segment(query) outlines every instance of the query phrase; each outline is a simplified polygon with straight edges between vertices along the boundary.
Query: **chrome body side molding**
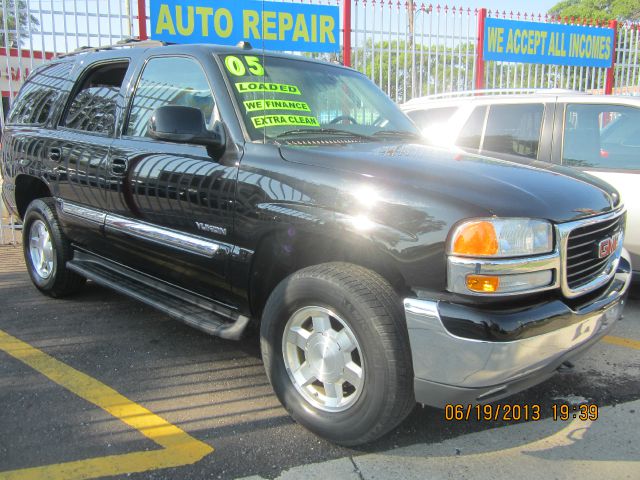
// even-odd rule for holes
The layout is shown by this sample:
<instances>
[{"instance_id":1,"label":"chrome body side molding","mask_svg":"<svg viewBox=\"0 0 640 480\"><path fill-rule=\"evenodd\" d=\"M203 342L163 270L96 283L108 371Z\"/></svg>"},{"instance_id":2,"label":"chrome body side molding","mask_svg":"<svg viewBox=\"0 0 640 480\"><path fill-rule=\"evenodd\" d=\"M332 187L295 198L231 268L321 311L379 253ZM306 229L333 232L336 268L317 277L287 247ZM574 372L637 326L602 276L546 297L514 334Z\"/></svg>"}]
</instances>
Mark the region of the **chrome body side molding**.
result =
<instances>
[{"instance_id":1,"label":"chrome body side molding","mask_svg":"<svg viewBox=\"0 0 640 480\"><path fill-rule=\"evenodd\" d=\"M107 216L106 212L92 208L83 206L57 198L56 202L60 211L65 215L69 215L84 220L99 224L104 225L106 216Z\"/></svg>"},{"instance_id":2,"label":"chrome body side molding","mask_svg":"<svg viewBox=\"0 0 640 480\"><path fill-rule=\"evenodd\" d=\"M232 247L224 243L167 228L157 226L146 222L109 213L63 200L57 199L60 211L64 214L102 226L107 230L115 231L153 243L169 247L210 258L214 256L221 248L227 251L231 251Z\"/></svg>"},{"instance_id":3,"label":"chrome body side molding","mask_svg":"<svg viewBox=\"0 0 640 480\"><path fill-rule=\"evenodd\" d=\"M213 257L223 244L200 237L176 231L171 229L159 227L148 223L111 214L107 214L105 222L105 230L112 229L140 239L207 257Z\"/></svg>"}]
</instances>

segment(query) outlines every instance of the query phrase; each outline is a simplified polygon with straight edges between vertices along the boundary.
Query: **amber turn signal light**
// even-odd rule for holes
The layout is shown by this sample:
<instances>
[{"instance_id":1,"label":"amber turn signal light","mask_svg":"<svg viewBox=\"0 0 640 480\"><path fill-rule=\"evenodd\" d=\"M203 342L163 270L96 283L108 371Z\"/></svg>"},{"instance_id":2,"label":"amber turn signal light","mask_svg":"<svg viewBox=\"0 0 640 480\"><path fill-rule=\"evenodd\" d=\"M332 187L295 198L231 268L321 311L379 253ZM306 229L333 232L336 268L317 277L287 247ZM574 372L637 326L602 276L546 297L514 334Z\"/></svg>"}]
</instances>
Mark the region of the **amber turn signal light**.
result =
<instances>
[{"instance_id":1,"label":"amber turn signal light","mask_svg":"<svg viewBox=\"0 0 640 480\"><path fill-rule=\"evenodd\" d=\"M475 292L486 293L490 293L498 291L500 281L498 276L494 276L480 275L471 274L466 276L466 285L469 290Z\"/></svg>"},{"instance_id":2,"label":"amber turn signal light","mask_svg":"<svg viewBox=\"0 0 640 480\"><path fill-rule=\"evenodd\" d=\"M455 232L453 240L453 246L452 253L463 255L475 255L486 256L498 254L498 240L494 226L491 222L485 221L478 221L465 224L459 227Z\"/></svg>"}]
</instances>

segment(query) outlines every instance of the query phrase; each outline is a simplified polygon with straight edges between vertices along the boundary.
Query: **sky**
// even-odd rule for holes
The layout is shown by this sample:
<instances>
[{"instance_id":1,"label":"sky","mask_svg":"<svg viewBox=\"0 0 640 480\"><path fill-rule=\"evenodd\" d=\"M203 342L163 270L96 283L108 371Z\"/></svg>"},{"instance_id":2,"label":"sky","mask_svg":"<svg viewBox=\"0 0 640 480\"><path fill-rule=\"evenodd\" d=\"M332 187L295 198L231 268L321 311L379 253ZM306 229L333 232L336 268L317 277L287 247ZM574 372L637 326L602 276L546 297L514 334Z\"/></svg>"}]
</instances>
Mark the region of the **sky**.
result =
<instances>
[{"instance_id":1,"label":"sky","mask_svg":"<svg viewBox=\"0 0 640 480\"><path fill-rule=\"evenodd\" d=\"M57 51L59 52L70 51L81 45L101 45L115 43L127 28L125 0L27 0L32 13L41 23L39 29L44 35L33 33L31 42L24 42L26 48L30 46L37 50ZM545 13L551 7L556 4L557 0L444 0L416 0L417 3L428 3L468 8L486 7L491 10L496 9L508 11L519 10L523 12ZM130 0L132 10L136 11L137 0ZM211 0L213 4L229 0ZM111 21L106 18L107 13L112 15ZM98 23L97 14L102 17ZM86 12L90 12L91 17L87 17ZM69 35L63 36L65 29ZM324 3L328 0L321 0L320 3ZM67 15L62 15L63 10ZM54 10L57 14L50 12ZM53 30L56 34L52 35Z\"/></svg>"},{"instance_id":2,"label":"sky","mask_svg":"<svg viewBox=\"0 0 640 480\"><path fill-rule=\"evenodd\" d=\"M480 7L485 7L492 10L497 8L501 11L514 11L542 13L546 12L560 0L557 0L486 0L454 0L451 2L444 1L443 4L449 3L451 5L475 8ZM435 3L439 2L431 2Z\"/></svg>"}]
</instances>

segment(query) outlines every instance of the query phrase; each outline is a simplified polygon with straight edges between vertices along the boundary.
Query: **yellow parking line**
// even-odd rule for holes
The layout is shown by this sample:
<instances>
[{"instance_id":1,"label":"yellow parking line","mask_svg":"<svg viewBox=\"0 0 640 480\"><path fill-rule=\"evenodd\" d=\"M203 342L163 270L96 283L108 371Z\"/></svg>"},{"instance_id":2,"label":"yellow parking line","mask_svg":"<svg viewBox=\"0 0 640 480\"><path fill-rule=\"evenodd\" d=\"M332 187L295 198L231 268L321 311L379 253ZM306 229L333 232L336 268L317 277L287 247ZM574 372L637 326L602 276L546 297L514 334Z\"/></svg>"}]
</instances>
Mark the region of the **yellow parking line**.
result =
<instances>
[{"instance_id":1,"label":"yellow parking line","mask_svg":"<svg viewBox=\"0 0 640 480\"><path fill-rule=\"evenodd\" d=\"M83 399L94 404L133 428L163 448L158 450L107 456L30 468L0 472L0 480L61 479L86 479L181 466L195 463L213 451L212 447L192 437L176 426L171 424L145 408L128 399L113 389L93 378L59 361L26 343L0 330L0 349Z\"/></svg>"},{"instance_id":2,"label":"yellow parking line","mask_svg":"<svg viewBox=\"0 0 640 480\"><path fill-rule=\"evenodd\" d=\"M640 341L630 339L621 337L611 336L605 336L602 340L606 343L629 348L640 350Z\"/></svg>"}]
</instances>

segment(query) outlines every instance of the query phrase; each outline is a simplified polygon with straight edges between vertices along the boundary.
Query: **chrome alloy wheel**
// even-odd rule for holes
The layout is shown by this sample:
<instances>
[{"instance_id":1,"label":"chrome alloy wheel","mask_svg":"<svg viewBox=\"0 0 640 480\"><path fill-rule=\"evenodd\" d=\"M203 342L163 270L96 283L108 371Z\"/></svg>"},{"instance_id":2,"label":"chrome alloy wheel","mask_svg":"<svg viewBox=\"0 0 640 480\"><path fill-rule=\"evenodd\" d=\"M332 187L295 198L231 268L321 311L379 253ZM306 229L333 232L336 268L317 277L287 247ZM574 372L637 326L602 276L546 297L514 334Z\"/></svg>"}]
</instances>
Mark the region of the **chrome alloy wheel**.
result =
<instances>
[{"instance_id":1,"label":"chrome alloy wheel","mask_svg":"<svg viewBox=\"0 0 640 480\"><path fill-rule=\"evenodd\" d=\"M29 252L32 265L37 275L43 279L49 278L53 272L54 260L54 256L53 247L50 234L45 223L41 220L35 220L31 225L29 232Z\"/></svg>"},{"instance_id":2,"label":"chrome alloy wheel","mask_svg":"<svg viewBox=\"0 0 640 480\"><path fill-rule=\"evenodd\" d=\"M321 410L329 412L338 412L346 410L354 404L362 392L365 374L361 350L355 335L345 321L331 311L323 307L309 306L296 311L286 324L283 335L282 347L285 366L292 383L306 401Z\"/></svg>"}]
</instances>

